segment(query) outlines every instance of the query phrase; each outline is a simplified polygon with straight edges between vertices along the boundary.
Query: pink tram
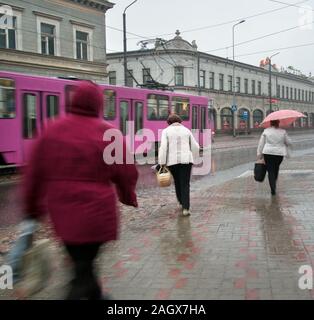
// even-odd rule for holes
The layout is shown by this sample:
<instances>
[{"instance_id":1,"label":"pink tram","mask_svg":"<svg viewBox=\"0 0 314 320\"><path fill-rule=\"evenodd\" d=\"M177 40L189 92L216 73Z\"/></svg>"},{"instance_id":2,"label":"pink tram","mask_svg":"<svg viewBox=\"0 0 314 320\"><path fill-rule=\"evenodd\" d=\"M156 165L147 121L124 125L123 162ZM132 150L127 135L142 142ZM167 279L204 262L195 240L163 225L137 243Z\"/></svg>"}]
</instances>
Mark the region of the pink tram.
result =
<instances>
[{"instance_id":1,"label":"pink tram","mask_svg":"<svg viewBox=\"0 0 314 320\"><path fill-rule=\"evenodd\" d=\"M14 165L21 166L27 162L30 148L35 138L42 133L49 122L59 116L64 116L67 112L68 101L71 97L71 93L77 82L77 80L44 77L0 71L0 165ZM150 128L154 133L154 144L159 142L158 130L167 127L166 120L170 112L175 112L182 117L184 125L191 129L201 129L196 132L201 132L205 128L213 130L213 121L209 118L210 114L208 98L166 91L123 87L108 85L100 85L103 89L105 106L103 115L104 119L120 129L124 135L128 135L127 121L134 121L134 136L134 141L140 140L135 137L140 136L143 128ZM133 152L137 146L133 145Z\"/></svg>"}]
</instances>

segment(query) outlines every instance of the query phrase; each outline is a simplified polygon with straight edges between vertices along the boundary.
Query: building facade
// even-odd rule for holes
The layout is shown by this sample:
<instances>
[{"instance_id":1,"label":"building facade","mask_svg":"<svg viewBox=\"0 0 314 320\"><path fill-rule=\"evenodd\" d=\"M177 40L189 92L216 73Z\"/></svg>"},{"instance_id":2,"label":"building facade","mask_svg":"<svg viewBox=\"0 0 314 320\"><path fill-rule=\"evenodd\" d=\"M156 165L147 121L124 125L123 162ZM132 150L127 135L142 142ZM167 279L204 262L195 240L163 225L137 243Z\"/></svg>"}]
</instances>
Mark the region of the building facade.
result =
<instances>
[{"instance_id":1,"label":"building facade","mask_svg":"<svg viewBox=\"0 0 314 320\"><path fill-rule=\"evenodd\" d=\"M309 116L295 123L294 127L314 127L314 82L312 78L278 70L275 65L271 66L271 107L269 96L269 60L264 61L259 67L235 61L235 82L236 110L233 114L232 106L233 102L233 61L231 60L198 51L195 41L191 43L184 41L177 30L175 37L167 42L157 38L154 44L154 49L146 49L148 42L144 42L141 50L127 52L128 71L127 86L133 86L153 80L167 85L171 89L182 92L210 97L211 103L209 111L215 122L215 127L218 132L233 132L233 125L238 132L249 132L257 129L263 119L271 110L288 109L296 109ZM108 69L108 77L107 81L111 84L124 85L123 52L119 53L111 53L107 55Z\"/></svg>"},{"instance_id":2,"label":"building facade","mask_svg":"<svg viewBox=\"0 0 314 320\"><path fill-rule=\"evenodd\" d=\"M49 76L69 77L70 76L104 82L107 71L106 54L106 33L105 14L108 9L112 8L113 4L105 0L2 0L0 4L0 60L1 70Z\"/></svg>"}]
</instances>

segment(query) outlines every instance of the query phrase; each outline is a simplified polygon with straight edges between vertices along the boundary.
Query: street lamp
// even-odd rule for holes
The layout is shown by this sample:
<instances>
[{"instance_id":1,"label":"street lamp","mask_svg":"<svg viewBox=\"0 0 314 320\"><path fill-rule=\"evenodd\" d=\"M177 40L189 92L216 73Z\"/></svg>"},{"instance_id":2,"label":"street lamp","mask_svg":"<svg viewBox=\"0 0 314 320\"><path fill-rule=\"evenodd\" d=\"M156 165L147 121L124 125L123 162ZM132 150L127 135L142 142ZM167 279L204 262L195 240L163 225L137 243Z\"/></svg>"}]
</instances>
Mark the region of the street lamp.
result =
<instances>
[{"instance_id":1,"label":"street lamp","mask_svg":"<svg viewBox=\"0 0 314 320\"><path fill-rule=\"evenodd\" d=\"M233 56L233 76L232 81L233 101L232 105L233 119L233 134L234 138L236 136L235 119L236 98L235 91L235 52L234 47L235 49L234 42L234 36L235 28L236 26L245 22L245 20L241 20L241 21L233 25L232 30L232 38Z\"/></svg>"},{"instance_id":2,"label":"street lamp","mask_svg":"<svg viewBox=\"0 0 314 320\"><path fill-rule=\"evenodd\" d=\"M138 1L136 0L135 0L124 9L123 16L123 36L124 54L124 84L126 87L127 83L127 73L128 75L127 66L127 46L126 29L126 10L132 5L136 2Z\"/></svg>"},{"instance_id":3,"label":"street lamp","mask_svg":"<svg viewBox=\"0 0 314 320\"><path fill-rule=\"evenodd\" d=\"M271 61L272 57L273 57L279 54L281 52L278 52L272 55L268 58L269 60L269 110L271 114L272 110L272 92L271 75L271 68L272 66Z\"/></svg>"}]
</instances>

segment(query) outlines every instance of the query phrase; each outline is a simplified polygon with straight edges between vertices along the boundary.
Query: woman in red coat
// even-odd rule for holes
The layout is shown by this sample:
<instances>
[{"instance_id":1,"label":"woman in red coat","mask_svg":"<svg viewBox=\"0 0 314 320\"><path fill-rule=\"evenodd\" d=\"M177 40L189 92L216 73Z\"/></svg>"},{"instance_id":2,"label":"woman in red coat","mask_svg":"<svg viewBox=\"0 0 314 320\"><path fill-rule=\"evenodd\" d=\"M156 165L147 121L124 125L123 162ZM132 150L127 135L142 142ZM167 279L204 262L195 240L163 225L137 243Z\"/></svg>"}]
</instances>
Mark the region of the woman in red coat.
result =
<instances>
[{"instance_id":1,"label":"woman in red coat","mask_svg":"<svg viewBox=\"0 0 314 320\"><path fill-rule=\"evenodd\" d=\"M25 211L28 216L39 218L44 212L49 212L56 233L62 240L73 262L75 275L67 299L102 299L101 290L93 271L93 262L101 245L106 242L117 239L118 221L117 198L124 204L137 207L137 201L135 191L138 173L134 164L126 164L126 152L125 141L120 134L121 143L124 147L123 155L119 155L118 149L115 156L122 156L125 161L108 165L103 157L104 150L111 141L102 141L105 131L114 127L102 120L103 108L103 93L98 86L90 82L81 82L74 94L68 115L52 124L38 141L33 151L31 159L25 175L24 194Z\"/></svg>"}]
</instances>

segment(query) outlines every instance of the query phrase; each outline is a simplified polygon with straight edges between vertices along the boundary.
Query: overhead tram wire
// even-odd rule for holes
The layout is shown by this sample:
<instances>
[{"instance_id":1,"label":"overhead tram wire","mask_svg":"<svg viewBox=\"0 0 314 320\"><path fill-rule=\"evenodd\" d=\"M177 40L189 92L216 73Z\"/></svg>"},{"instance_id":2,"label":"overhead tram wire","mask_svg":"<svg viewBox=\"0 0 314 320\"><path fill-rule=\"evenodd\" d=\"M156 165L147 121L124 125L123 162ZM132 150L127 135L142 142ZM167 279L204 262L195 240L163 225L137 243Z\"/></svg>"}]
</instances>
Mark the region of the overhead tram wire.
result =
<instances>
[{"instance_id":1,"label":"overhead tram wire","mask_svg":"<svg viewBox=\"0 0 314 320\"><path fill-rule=\"evenodd\" d=\"M230 24L238 21L242 19L248 20L257 17L268 14L285 9L300 4L307 2L309 1L307 0L302 0L304 1L300 1L293 4L287 4L283 7L278 8L261 12L259 13L243 17L241 17L223 22L211 25L190 29L188 29L180 31L181 34L208 29L214 28ZM168 33L166 34L157 35L154 37L158 37L169 36L173 34L174 33Z\"/></svg>"},{"instance_id":2,"label":"overhead tram wire","mask_svg":"<svg viewBox=\"0 0 314 320\"><path fill-rule=\"evenodd\" d=\"M291 6L298 8L302 8L302 9L310 11L314 11L314 9L312 9L307 7L301 6L297 4L291 4ZM283 4L288 4L288 3L276 0L267 0L274 3ZM307 2L309 1L304 1Z\"/></svg>"},{"instance_id":3,"label":"overhead tram wire","mask_svg":"<svg viewBox=\"0 0 314 320\"><path fill-rule=\"evenodd\" d=\"M235 46L243 45L244 44L253 42L258 40L263 39L267 37L279 34L289 31L294 30L303 26L309 25L314 23L314 21L313 21L300 25L285 29L275 32L271 33L255 38L241 42L235 44ZM207 53L224 50L233 47L231 46L225 46L216 49L205 51L203 52Z\"/></svg>"},{"instance_id":4,"label":"overhead tram wire","mask_svg":"<svg viewBox=\"0 0 314 320\"><path fill-rule=\"evenodd\" d=\"M106 28L111 29L115 31L123 32L123 30L118 28L107 25L101 24L102 23L93 22L93 25L97 25L103 27L105 26ZM126 33L137 37L139 38L146 39L147 39L147 37L142 35L138 35L138 34L130 32L128 32ZM71 17L86 21L86 22L91 23L88 19L76 16L77 15L70 14ZM61 14L63 15L65 11L61 11L53 9L49 9L49 11ZM38 7L42 8L46 10L47 8L44 6L37 4L36 3L36 7ZM27 3L33 5L33 3L29 1L25 0L21 0L21 2Z\"/></svg>"},{"instance_id":5,"label":"overhead tram wire","mask_svg":"<svg viewBox=\"0 0 314 320\"><path fill-rule=\"evenodd\" d=\"M285 50L299 48L303 47L310 46L314 45L314 42L309 42L311 43L307 43L299 45L284 47L270 49L266 50L258 51L250 53L237 55L236 57L248 56L257 54L269 52L281 50Z\"/></svg>"}]
</instances>

